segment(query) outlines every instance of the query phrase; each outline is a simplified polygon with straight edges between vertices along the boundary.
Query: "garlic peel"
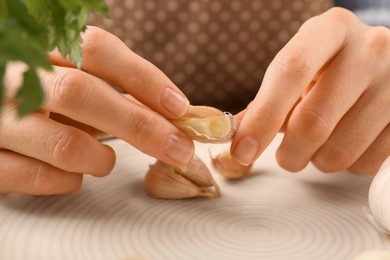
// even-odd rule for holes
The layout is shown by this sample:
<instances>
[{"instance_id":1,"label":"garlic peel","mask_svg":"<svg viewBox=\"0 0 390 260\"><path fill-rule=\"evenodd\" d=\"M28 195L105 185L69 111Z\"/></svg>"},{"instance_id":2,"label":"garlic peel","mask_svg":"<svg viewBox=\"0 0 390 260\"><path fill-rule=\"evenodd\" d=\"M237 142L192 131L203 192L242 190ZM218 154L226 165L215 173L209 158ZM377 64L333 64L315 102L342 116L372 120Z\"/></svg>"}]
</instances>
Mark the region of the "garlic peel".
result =
<instances>
[{"instance_id":1,"label":"garlic peel","mask_svg":"<svg viewBox=\"0 0 390 260\"><path fill-rule=\"evenodd\" d=\"M212 177L212 175L209 169L208 168L198 156L194 155L193 159L187 164L183 166L174 168L174 171L190 180L197 185L204 187L210 187L210 186L214 187L218 194L219 192L220 194L220 189L218 185Z\"/></svg>"}]
</instances>

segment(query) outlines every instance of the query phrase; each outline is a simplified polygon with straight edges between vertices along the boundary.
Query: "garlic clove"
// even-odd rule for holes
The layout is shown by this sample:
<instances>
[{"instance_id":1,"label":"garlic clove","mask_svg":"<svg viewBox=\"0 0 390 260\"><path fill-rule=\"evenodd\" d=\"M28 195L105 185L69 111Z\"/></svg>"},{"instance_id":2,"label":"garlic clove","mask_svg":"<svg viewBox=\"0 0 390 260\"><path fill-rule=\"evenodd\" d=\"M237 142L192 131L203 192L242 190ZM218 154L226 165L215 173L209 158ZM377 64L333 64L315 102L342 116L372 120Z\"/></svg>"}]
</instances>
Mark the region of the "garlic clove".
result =
<instances>
[{"instance_id":1,"label":"garlic clove","mask_svg":"<svg viewBox=\"0 0 390 260\"><path fill-rule=\"evenodd\" d=\"M174 170L178 173L197 185L203 187L213 186L218 194L219 192L220 194L220 189L218 185L213 178L211 173L207 166L205 164L198 156L194 155L193 159L187 164L183 166L175 168Z\"/></svg>"},{"instance_id":2,"label":"garlic clove","mask_svg":"<svg viewBox=\"0 0 390 260\"><path fill-rule=\"evenodd\" d=\"M246 166L239 163L232 158L230 153L230 149L225 150L222 154L220 154L215 157L213 157L210 151L210 156L212 160L212 164L219 174L228 179L238 179L243 177L246 176L251 169L252 168L252 164Z\"/></svg>"},{"instance_id":3,"label":"garlic clove","mask_svg":"<svg viewBox=\"0 0 390 260\"><path fill-rule=\"evenodd\" d=\"M144 184L146 189L150 195L157 198L168 199L177 199L199 197L216 197L220 195L219 190L212 185L204 186L200 186L193 182L177 171L176 167L167 164L161 161L157 161L154 165L151 165L146 175L144 180Z\"/></svg>"},{"instance_id":4,"label":"garlic clove","mask_svg":"<svg viewBox=\"0 0 390 260\"><path fill-rule=\"evenodd\" d=\"M205 106L191 106L187 112L182 118L171 120L174 125L185 133L194 140L201 142L214 143L230 141L237 128L237 124L234 117L229 113L223 112L216 108Z\"/></svg>"}]
</instances>

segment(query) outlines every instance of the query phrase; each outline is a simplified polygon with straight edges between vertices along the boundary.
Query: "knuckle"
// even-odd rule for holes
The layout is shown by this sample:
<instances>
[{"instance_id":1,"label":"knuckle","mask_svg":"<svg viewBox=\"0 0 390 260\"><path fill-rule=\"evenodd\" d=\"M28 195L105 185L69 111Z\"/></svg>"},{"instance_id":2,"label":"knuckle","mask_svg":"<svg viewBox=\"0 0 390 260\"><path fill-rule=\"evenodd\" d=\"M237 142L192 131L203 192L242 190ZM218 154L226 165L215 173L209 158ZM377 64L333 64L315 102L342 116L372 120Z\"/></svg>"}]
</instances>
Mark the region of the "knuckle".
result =
<instances>
[{"instance_id":1,"label":"knuckle","mask_svg":"<svg viewBox=\"0 0 390 260\"><path fill-rule=\"evenodd\" d=\"M58 165L63 167L61 168L67 169L78 163L78 158L77 153L79 149L82 142L80 141L83 139L82 132L72 128L64 128L57 132L57 133L54 137L47 141L51 143L49 143L52 159L54 163L52 164Z\"/></svg>"},{"instance_id":2,"label":"knuckle","mask_svg":"<svg viewBox=\"0 0 390 260\"><path fill-rule=\"evenodd\" d=\"M313 70L313 62L305 50L294 50L296 51L281 52L275 57L275 61L277 66L277 73L280 75L284 75L290 78L296 78L301 77L309 73Z\"/></svg>"},{"instance_id":3,"label":"knuckle","mask_svg":"<svg viewBox=\"0 0 390 260\"><path fill-rule=\"evenodd\" d=\"M133 141L138 142L145 139L146 136L149 139L155 135L155 130L160 123L156 118L148 113L136 113L128 116L124 124L126 126L123 128L125 136L129 134L130 132L133 139Z\"/></svg>"},{"instance_id":4,"label":"knuckle","mask_svg":"<svg viewBox=\"0 0 390 260\"><path fill-rule=\"evenodd\" d=\"M367 35L365 43L366 48L372 52L377 56L379 57L383 57L384 55L388 56L389 52L390 38L390 31L388 28L381 26L374 26L376 27L371 27L368 34Z\"/></svg>"},{"instance_id":5,"label":"knuckle","mask_svg":"<svg viewBox=\"0 0 390 260\"><path fill-rule=\"evenodd\" d=\"M64 108L71 108L75 109L79 107L88 89L88 83L85 88L78 87L83 80L83 73L75 69L70 69L66 70L55 77L52 88L51 94L49 98L55 105Z\"/></svg>"},{"instance_id":6,"label":"knuckle","mask_svg":"<svg viewBox=\"0 0 390 260\"><path fill-rule=\"evenodd\" d=\"M338 7L333 7L328 11L328 15L329 15L331 20L339 24L345 25L346 24L350 24L357 21L358 20L355 14L351 11L344 8Z\"/></svg>"},{"instance_id":7,"label":"knuckle","mask_svg":"<svg viewBox=\"0 0 390 260\"><path fill-rule=\"evenodd\" d=\"M317 111L313 109L302 108L300 109L296 109L290 121L288 128L290 127L289 131L293 132L297 135L311 142L322 143L326 141L330 134L332 130L328 117L326 117L325 113Z\"/></svg>"}]
</instances>

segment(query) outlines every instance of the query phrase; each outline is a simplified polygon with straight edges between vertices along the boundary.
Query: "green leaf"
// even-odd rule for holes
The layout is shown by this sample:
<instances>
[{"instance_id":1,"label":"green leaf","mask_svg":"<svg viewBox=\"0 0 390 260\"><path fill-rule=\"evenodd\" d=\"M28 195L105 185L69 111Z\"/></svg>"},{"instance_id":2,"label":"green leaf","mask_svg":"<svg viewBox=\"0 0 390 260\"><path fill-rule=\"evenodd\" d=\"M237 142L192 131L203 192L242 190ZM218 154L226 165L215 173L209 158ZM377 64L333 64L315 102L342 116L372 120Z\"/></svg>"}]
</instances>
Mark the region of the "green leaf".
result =
<instances>
[{"instance_id":1,"label":"green leaf","mask_svg":"<svg viewBox=\"0 0 390 260\"><path fill-rule=\"evenodd\" d=\"M57 47L63 57L69 56L72 62L79 68L81 68L82 56L82 51L81 46L82 40L80 34L81 32L85 31L89 12L98 11L109 17L107 5L101 0L61 0L57 1L45 0L26 0L26 4L31 15L37 19L42 24L46 25L48 32L50 50Z\"/></svg>"},{"instance_id":2,"label":"green leaf","mask_svg":"<svg viewBox=\"0 0 390 260\"><path fill-rule=\"evenodd\" d=\"M77 67L81 68L82 54L82 50L81 46L82 40L80 33L86 29L86 23L90 12L97 11L102 13L108 17L108 9L102 0L59 0L55 1L49 0L0 0L0 107L1 109L4 92L4 72L8 62L13 61L20 61L24 63L28 66L28 71L25 72L23 84L17 93L16 98L20 104L19 111L19 115L24 115L38 108L43 101L43 94L37 71L40 67L47 70L52 70L52 66L49 61L47 53L57 47L63 57L69 56L72 61Z\"/></svg>"},{"instance_id":3,"label":"green leaf","mask_svg":"<svg viewBox=\"0 0 390 260\"><path fill-rule=\"evenodd\" d=\"M0 20L1 20L5 19L8 15L8 10L7 6L5 2L5 0L0 0Z\"/></svg>"},{"instance_id":4,"label":"green leaf","mask_svg":"<svg viewBox=\"0 0 390 260\"><path fill-rule=\"evenodd\" d=\"M4 101L4 83L3 81L5 73L5 68L6 70L5 66L1 66L0 64L0 80L1 78L0 85L0 116L1 114L1 108L3 107Z\"/></svg>"},{"instance_id":5,"label":"green leaf","mask_svg":"<svg viewBox=\"0 0 390 260\"><path fill-rule=\"evenodd\" d=\"M99 12L106 16L108 18L110 17L109 12L107 6L103 1L99 0L59 0L60 4L69 11L75 12L74 11L80 8L84 9L89 12Z\"/></svg>"},{"instance_id":6,"label":"green leaf","mask_svg":"<svg viewBox=\"0 0 390 260\"><path fill-rule=\"evenodd\" d=\"M33 67L41 67L45 69L50 70L51 66L47 57L47 38L40 35L35 35L30 32L26 32L25 28L22 27L18 24L13 21L8 20L0 24L0 38L2 39L0 42L0 64L4 65L8 61L16 61L20 60ZM46 43L43 41L46 40Z\"/></svg>"},{"instance_id":7,"label":"green leaf","mask_svg":"<svg viewBox=\"0 0 390 260\"><path fill-rule=\"evenodd\" d=\"M4 76L7 63L13 61L20 61L24 63L29 67L29 71L24 74L24 80L23 87L19 89L18 101L21 105L18 109L19 115L24 115L40 105L43 99L39 98L42 94L41 84L36 73L36 68L43 68L50 71L52 68L47 56L48 50L48 41L46 28L38 23L34 18L29 15L25 6L22 1L16 0L1 0L1 5L7 7L7 13L0 21L0 82L0 93L1 99L0 106L2 107L4 100ZM31 85L31 90L27 87ZM28 96L32 93L31 98Z\"/></svg>"},{"instance_id":8,"label":"green leaf","mask_svg":"<svg viewBox=\"0 0 390 260\"><path fill-rule=\"evenodd\" d=\"M24 80L21 86L16 95L16 99L18 103L19 107L18 112L19 116L24 116L31 112L32 112L38 109L42 103L44 99L44 93L41 87L40 81L38 76L36 70L29 68L24 74Z\"/></svg>"},{"instance_id":9,"label":"green leaf","mask_svg":"<svg viewBox=\"0 0 390 260\"><path fill-rule=\"evenodd\" d=\"M7 14L6 18L15 21L19 24L29 32L34 34L38 34L41 33L46 34L45 27L41 25L30 15L29 14L23 1L17 0L3 0L3 1L7 7Z\"/></svg>"}]
</instances>

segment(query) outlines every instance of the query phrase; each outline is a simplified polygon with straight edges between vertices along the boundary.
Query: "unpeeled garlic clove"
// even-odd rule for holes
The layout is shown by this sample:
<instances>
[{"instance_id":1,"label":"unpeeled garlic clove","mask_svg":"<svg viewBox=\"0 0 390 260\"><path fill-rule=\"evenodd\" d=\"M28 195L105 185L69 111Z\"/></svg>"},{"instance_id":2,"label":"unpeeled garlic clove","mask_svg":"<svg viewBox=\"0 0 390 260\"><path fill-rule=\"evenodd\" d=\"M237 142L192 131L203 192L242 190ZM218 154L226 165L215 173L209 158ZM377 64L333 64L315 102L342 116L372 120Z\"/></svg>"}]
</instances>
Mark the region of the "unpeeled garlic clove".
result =
<instances>
[{"instance_id":1,"label":"unpeeled garlic clove","mask_svg":"<svg viewBox=\"0 0 390 260\"><path fill-rule=\"evenodd\" d=\"M226 149L223 153L219 154L215 157L213 157L210 152L210 156L212 160L212 164L219 174L228 179L238 179L243 177L247 175L247 173L251 170L252 166L252 164L246 166L241 164L234 160L231 156L230 149Z\"/></svg>"},{"instance_id":2,"label":"unpeeled garlic clove","mask_svg":"<svg viewBox=\"0 0 390 260\"><path fill-rule=\"evenodd\" d=\"M191 162L184 166L180 167L169 165L161 161L157 161L155 164L151 165L144 179L144 184L146 189L151 196L164 199L177 199L199 197L216 197L220 195L219 187L213 179L209 170L199 158L195 157Z\"/></svg>"},{"instance_id":3,"label":"unpeeled garlic clove","mask_svg":"<svg viewBox=\"0 0 390 260\"><path fill-rule=\"evenodd\" d=\"M193 159L187 164L183 166L174 168L174 171L178 173L197 185L203 187L214 187L217 192L220 193L220 189L218 185L213 178L211 173L207 166L204 163L198 156L194 155Z\"/></svg>"},{"instance_id":4,"label":"unpeeled garlic clove","mask_svg":"<svg viewBox=\"0 0 390 260\"><path fill-rule=\"evenodd\" d=\"M202 142L211 143L225 142L230 140L234 134L237 128L237 124L235 118L230 113L224 112L218 109L213 107L203 106L191 106L187 112L182 118L171 120L172 123L178 128L187 134L191 138L196 141Z\"/></svg>"}]
</instances>

